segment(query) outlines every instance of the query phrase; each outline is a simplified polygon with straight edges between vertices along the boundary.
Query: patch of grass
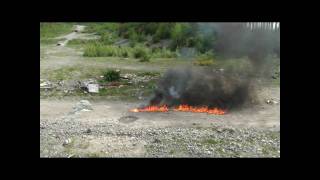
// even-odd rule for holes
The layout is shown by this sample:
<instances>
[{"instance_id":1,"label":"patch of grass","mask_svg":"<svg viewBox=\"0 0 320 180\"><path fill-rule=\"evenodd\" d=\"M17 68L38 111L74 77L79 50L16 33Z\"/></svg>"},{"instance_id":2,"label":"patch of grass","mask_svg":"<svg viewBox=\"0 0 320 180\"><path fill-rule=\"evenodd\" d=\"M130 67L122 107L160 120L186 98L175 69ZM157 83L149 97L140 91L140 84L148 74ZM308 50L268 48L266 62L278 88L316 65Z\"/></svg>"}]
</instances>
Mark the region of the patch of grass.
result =
<instances>
[{"instance_id":1,"label":"patch of grass","mask_svg":"<svg viewBox=\"0 0 320 180\"><path fill-rule=\"evenodd\" d=\"M209 52L199 55L193 63L194 65L203 66L210 66L214 64L214 56L212 52Z\"/></svg>"},{"instance_id":2,"label":"patch of grass","mask_svg":"<svg viewBox=\"0 0 320 180\"><path fill-rule=\"evenodd\" d=\"M65 80L70 79L72 78L72 74L75 72L79 71L80 70L76 67L65 67L67 68L63 68L51 71L50 74L49 78L47 79L52 80Z\"/></svg>"},{"instance_id":3,"label":"patch of grass","mask_svg":"<svg viewBox=\"0 0 320 180\"><path fill-rule=\"evenodd\" d=\"M150 76L155 77L160 76L160 73L158 72L139 72L138 71L137 76Z\"/></svg>"},{"instance_id":4,"label":"patch of grass","mask_svg":"<svg viewBox=\"0 0 320 180\"><path fill-rule=\"evenodd\" d=\"M120 72L118 71L112 70L108 70L108 71L104 73L104 77L105 81L111 82L114 81L119 81L120 79Z\"/></svg>"},{"instance_id":5,"label":"patch of grass","mask_svg":"<svg viewBox=\"0 0 320 180\"><path fill-rule=\"evenodd\" d=\"M99 43L93 43L95 44L90 44L86 46L85 47L83 56L88 57L122 57L126 58L130 56L132 53L132 48L126 47L121 47L110 45L108 45L106 46Z\"/></svg>"},{"instance_id":6,"label":"patch of grass","mask_svg":"<svg viewBox=\"0 0 320 180\"><path fill-rule=\"evenodd\" d=\"M202 141L203 144L214 145L219 143L220 142L213 139L206 139Z\"/></svg>"},{"instance_id":7,"label":"patch of grass","mask_svg":"<svg viewBox=\"0 0 320 180\"><path fill-rule=\"evenodd\" d=\"M72 31L72 30L74 23L40 23L40 40L44 40L45 39L57 37L57 36L69 33L73 32Z\"/></svg>"},{"instance_id":8,"label":"patch of grass","mask_svg":"<svg viewBox=\"0 0 320 180\"><path fill-rule=\"evenodd\" d=\"M83 156L85 157L94 158L99 157L103 157L106 155L104 153L100 152L90 152L92 153L87 153Z\"/></svg>"},{"instance_id":9,"label":"patch of grass","mask_svg":"<svg viewBox=\"0 0 320 180\"><path fill-rule=\"evenodd\" d=\"M131 84L125 85L121 87L113 87L105 89L105 88L100 89L98 94L93 95L95 96L114 97L114 98L123 99L130 99L134 100L138 99L138 96L137 95L141 93L142 96L149 96L152 94L156 84L156 81L154 80L151 81L142 83L135 84Z\"/></svg>"},{"instance_id":10,"label":"patch of grass","mask_svg":"<svg viewBox=\"0 0 320 180\"><path fill-rule=\"evenodd\" d=\"M194 65L203 66L209 66L213 65L214 61L213 63L213 60L196 60L194 63Z\"/></svg>"},{"instance_id":11,"label":"patch of grass","mask_svg":"<svg viewBox=\"0 0 320 180\"><path fill-rule=\"evenodd\" d=\"M85 46L89 44L95 44L99 42L95 39L73 39L67 42L69 43L66 45L72 45L70 46L74 45L78 45Z\"/></svg>"},{"instance_id":12,"label":"patch of grass","mask_svg":"<svg viewBox=\"0 0 320 180\"><path fill-rule=\"evenodd\" d=\"M165 48L156 48L158 49L153 49L151 54L152 58L175 58L177 57L177 53Z\"/></svg>"},{"instance_id":13,"label":"patch of grass","mask_svg":"<svg viewBox=\"0 0 320 180\"><path fill-rule=\"evenodd\" d=\"M171 154L175 154L175 150L171 150L170 149L169 154L173 155Z\"/></svg>"},{"instance_id":14,"label":"patch of grass","mask_svg":"<svg viewBox=\"0 0 320 180\"><path fill-rule=\"evenodd\" d=\"M150 56L146 54L145 54L140 58L139 62L150 62Z\"/></svg>"},{"instance_id":15,"label":"patch of grass","mask_svg":"<svg viewBox=\"0 0 320 180\"><path fill-rule=\"evenodd\" d=\"M134 50L133 51L133 57L138 59L139 58L146 58L149 52L148 53L148 48L141 46L135 46Z\"/></svg>"}]
</instances>

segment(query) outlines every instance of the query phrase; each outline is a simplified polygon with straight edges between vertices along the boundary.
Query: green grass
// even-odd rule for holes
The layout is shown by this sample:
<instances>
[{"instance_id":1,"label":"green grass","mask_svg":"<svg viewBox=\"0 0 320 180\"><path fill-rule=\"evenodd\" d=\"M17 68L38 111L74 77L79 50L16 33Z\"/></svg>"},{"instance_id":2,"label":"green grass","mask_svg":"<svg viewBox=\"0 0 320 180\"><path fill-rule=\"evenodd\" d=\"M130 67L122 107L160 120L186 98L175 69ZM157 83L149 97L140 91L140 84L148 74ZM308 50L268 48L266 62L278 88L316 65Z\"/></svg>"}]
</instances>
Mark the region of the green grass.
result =
<instances>
[{"instance_id":1,"label":"green grass","mask_svg":"<svg viewBox=\"0 0 320 180\"><path fill-rule=\"evenodd\" d=\"M143 96L147 96L151 95L155 87L156 83L156 81L154 80L150 80L152 81L141 83L143 82L136 84L126 84L126 81L122 81L123 84L125 84L121 87L112 87L105 89L100 89L98 94L94 94L97 96L106 96L122 98L126 98L137 99L137 95L138 93L142 93Z\"/></svg>"},{"instance_id":2,"label":"green grass","mask_svg":"<svg viewBox=\"0 0 320 180\"><path fill-rule=\"evenodd\" d=\"M45 39L54 38L59 36L65 34L72 32L72 30L74 23L40 23L40 43L42 39L42 41L48 43L52 42L50 41L45 41Z\"/></svg>"},{"instance_id":3,"label":"green grass","mask_svg":"<svg viewBox=\"0 0 320 180\"><path fill-rule=\"evenodd\" d=\"M56 90L52 90L48 92L43 90L39 93L41 97L57 97L76 96L83 97L81 96L90 97L106 97L118 99L137 100L140 93L142 93L141 95L145 97L150 96L153 92L156 86L157 80L153 79L147 82L140 82L136 84L134 83L128 83L128 80L120 79L118 82L124 86L118 87L113 87L103 88L99 90L99 93L95 94L91 94L85 93L80 90L76 90L69 94L66 94L60 91ZM74 66L76 67L68 67L51 71L46 73L47 79L54 82L64 80L76 79L80 79L95 78L101 76L105 71L105 69L100 69L80 67ZM133 73L139 76L146 76L159 77L160 73L151 72L131 71L122 70L121 73ZM101 84L105 84L108 82L102 79L97 81Z\"/></svg>"},{"instance_id":4,"label":"green grass","mask_svg":"<svg viewBox=\"0 0 320 180\"><path fill-rule=\"evenodd\" d=\"M66 45L71 46L77 45L84 46L91 44L95 44L99 42L95 39L73 39L67 42L69 43Z\"/></svg>"},{"instance_id":5,"label":"green grass","mask_svg":"<svg viewBox=\"0 0 320 180\"><path fill-rule=\"evenodd\" d=\"M218 144L220 142L213 139L206 139L202 141L203 144L212 145Z\"/></svg>"},{"instance_id":6,"label":"green grass","mask_svg":"<svg viewBox=\"0 0 320 180\"><path fill-rule=\"evenodd\" d=\"M73 74L77 73L75 72L80 72L78 67L67 67L65 68L57 69L47 73L51 73L50 74L48 78L50 80L60 80L58 81L71 79L73 78Z\"/></svg>"},{"instance_id":7,"label":"green grass","mask_svg":"<svg viewBox=\"0 0 320 180\"><path fill-rule=\"evenodd\" d=\"M133 56L133 49L129 47L121 47L110 45L108 45L106 46L99 43L92 43L94 44L89 44L86 46L85 47L83 56L88 57L121 57L126 58L130 56Z\"/></svg>"},{"instance_id":8,"label":"green grass","mask_svg":"<svg viewBox=\"0 0 320 180\"><path fill-rule=\"evenodd\" d=\"M139 72L138 71L137 76L150 76L155 77L160 76L160 73L158 72Z\"/></svg>"},{"instance_id":9,"label":"green grass","mask_svg":"<svg viewBox=\"0 0 320 180\"><path fill-rule=\"evenodd\" d=\"M107 81L111 82L112 81L119 81L120 79L120 72L118 71L113 70L109 70L105 72L103 76L104 76L104 80Z\"/></svg>"}]
</instances>

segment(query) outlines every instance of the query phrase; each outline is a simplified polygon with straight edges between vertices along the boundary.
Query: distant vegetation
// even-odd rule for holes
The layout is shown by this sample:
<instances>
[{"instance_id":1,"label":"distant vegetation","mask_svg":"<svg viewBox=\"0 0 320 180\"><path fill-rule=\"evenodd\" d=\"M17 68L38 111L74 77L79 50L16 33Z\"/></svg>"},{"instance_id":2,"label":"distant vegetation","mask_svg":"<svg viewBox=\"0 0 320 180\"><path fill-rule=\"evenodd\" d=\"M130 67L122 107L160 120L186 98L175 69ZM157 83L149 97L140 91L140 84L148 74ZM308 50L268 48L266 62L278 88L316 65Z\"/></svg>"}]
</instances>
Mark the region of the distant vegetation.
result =
<instances>
[{"instance_id":1,"label":"distant vegetation","mask_svg":"<svg viewBox=\"0 0 320 180\"><path fill-rule=\"evenodd\" d=\"M43 40L49 38L54 38L60 35L62 35L68 33L72 31L73 23L40 23L40 40Z\"/></svg>"},{"instance_id":2,"label":"distant vegetation","mask_svg":"<svg viewBox=\"0 0 320 180\"><path fill-rule=\"evenodd\" d=\"M176 58L180 57L182 48L187 49L192 49L193 55L193 64L201 66L210 66L216 64L216 59L227 58L241 58L251 54L249 58L264 59L259 56L271 52L264 52L265 49L272 50L272 48L264 48L264 46L269 47L275 46L271 43L277 42L277 46L273 47L280 50L280 42L279 35L275 35L271 33L263 36L258 33L253 35L248 32L244 34L235 25L235 28L222 26L219 28L225 28L222 34L219 37L214 27L203 26L203 23L153 23L80 23L86 25L85 33L92 33L100 36L98 39L85 40L75 39L68 42L69 45L80 45L84 50L83 56L90 57L111 57L132 58L137 59L141 62L148 62L154 58ZM41 42L52 43L56 41L51 38L70 32L74 23L40 23L40 38ZM247 41L249 35L254 37ZM224 55L232 54L230 57L224 57ZM253 49L251 44L255 45Z\"/></svg>"}]
</instances>

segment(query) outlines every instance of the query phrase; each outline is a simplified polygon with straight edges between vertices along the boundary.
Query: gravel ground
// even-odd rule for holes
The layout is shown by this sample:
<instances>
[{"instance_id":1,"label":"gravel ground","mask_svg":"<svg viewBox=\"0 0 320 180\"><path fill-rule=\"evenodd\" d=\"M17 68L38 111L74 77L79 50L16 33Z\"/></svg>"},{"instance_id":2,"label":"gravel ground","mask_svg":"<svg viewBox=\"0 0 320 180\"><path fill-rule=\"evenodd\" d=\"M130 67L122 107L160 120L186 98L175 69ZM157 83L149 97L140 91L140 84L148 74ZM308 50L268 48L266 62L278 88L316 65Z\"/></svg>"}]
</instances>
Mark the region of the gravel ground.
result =
<instances>
[{"instance_id":1,"label":"gravel ground","mask_svg":"<svg viewBox=\"0 0 320 180\"><path fill-rule=\"evenodd\" d=\"M280 157L280 131L262 130L255 128L238 128L212 125L208 127L199 127L195 123L193 127L169 127L153 128L151 127L139 128L113 123L107 123L101 119L101 123L95 123L89 126L88 124L77 120L84 112L80 112L75 114L69 114L56 121L52 121L42 120L40 124L40 157ZM130 123L130 121L125 121L121 123ZM132 117L132 122L136 119Z\"/></svg>"}]
</instances>

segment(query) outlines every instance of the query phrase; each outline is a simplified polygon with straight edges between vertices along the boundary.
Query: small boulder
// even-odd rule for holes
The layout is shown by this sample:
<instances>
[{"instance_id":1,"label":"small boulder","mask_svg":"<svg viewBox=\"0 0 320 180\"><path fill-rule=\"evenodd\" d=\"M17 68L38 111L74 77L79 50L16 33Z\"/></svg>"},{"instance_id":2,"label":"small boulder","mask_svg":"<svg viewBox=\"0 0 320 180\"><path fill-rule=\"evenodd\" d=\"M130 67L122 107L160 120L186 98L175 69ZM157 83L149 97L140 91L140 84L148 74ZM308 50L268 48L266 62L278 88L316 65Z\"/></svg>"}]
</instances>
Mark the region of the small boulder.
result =
<instances>
[{"instance_id":1,"label":"small boulder","mask_svg":"<svg viewBox=\"0 0 320 180\"><path fill-rule=\"evenodd\" d=\"M89 111L93 110L92 106L90 102L86 100L81 100L80 102L76 104L73 108L73 111L74 113L80 111Z\"/></svg>"}]
</instances>

